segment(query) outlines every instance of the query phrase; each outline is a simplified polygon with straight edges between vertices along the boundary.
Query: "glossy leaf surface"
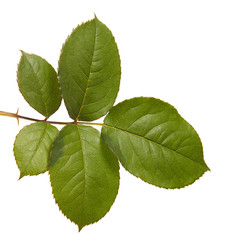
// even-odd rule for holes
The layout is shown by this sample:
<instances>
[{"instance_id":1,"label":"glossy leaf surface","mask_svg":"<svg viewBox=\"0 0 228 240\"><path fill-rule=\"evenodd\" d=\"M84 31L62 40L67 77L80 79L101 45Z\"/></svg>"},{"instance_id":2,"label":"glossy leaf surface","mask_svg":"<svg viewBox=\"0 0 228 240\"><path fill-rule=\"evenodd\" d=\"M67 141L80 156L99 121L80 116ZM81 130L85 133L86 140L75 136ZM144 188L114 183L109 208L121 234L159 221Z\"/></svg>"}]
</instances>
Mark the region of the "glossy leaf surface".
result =
<instances>
[{"instance_id":1,"label":"glossy leaf surface","mask_svg":"<svg viewBox=\"0 0 228 240\"><path fill-rule=\"evenodd\" d=\"M61 90L66 107L71 118L87 121L91 121L99 118L106 114L113 105L119 89L121 71L120 64L120 59L117 46L110 30L95 17L94 19L79 26L75 29L66 41L61 54L59 64L59 79Z\"/></svg>"},{"instance_id":2,"label":"glossy leaf surface","mask_svg":"<svg viewBox=\"0 0 228 240\"><path fill-rule=\"evenodd\" d=\"M108 144L119 159L122 164L129 172L147 182L160 187L167 188L181 188L192 183L200 177L205 171L209 170L203 159L203 151L200 139L193 127L186 122L178 113L174 107L160 100L153 98L134 98L123 102L112 108L104 120L105 125L102 129L102 135Z\"/></svg>"},{"instance_id":3,"label":"glossy leaf surface","mask_svg":"<svg viewBox=\"0 0 228 240\"><path fill-rule=\"evenodd\" d=\"M22 52L22 56L20 62L18 66L17 78L20 91L27 102L36 110L44 116L48 118L54 113L56 112L59 107L61 103L61 96L58 83L57 74L51 65L47 61L40 57L36 55Z\"/></svg>"},{"instance_id":4,"label":"glossy leaf surface","mask_svg":"<svg viewBox=\"0 0 228 240\"><path fill-rule=\"evenodd\" d=\"M54 142L50 155L50 162L49 173L54 196L57 204L64 215L79 226L80 231L84 226L95 222L102 218L109 210L114 201L118 191L119 183L119 168L118 161L104 141L97 130L91 127L85 126L68 125L61 130Z\"/></svg>"},{"instance_id":5,"label":"glossy leaf surface","mask_svg":"<svg viewBox=\"0 0 228 240\"><path fill-rule=\"evenodd\" d=\"M44 172L48 170L48 165L50 149L54 139L58 133L58 129L52 125L45 123L41 122L39 123L34 123L25 127L20 131L15 140L14 147L14 153L16 161L20 171L20 178L27 175L37 175Z\"/></svg>"}]
</instances>

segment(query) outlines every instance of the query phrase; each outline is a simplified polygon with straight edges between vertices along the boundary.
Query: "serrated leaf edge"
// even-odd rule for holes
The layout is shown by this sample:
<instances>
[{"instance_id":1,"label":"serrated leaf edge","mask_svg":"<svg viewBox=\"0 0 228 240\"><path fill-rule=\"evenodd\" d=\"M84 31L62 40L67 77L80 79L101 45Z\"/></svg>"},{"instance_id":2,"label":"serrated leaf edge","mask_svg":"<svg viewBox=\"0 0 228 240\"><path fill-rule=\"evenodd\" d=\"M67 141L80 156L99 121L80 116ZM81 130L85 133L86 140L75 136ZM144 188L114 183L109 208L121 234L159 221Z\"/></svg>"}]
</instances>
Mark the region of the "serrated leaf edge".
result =
<instances>
[{"instance_id":1,"label":"serrated leaf edge","mask_svg":"<svg viewBox=\"0 0 228 240\"><path fill-rule=\"evenodd\" d=\"M38 55L31 53L23 52L25 51L21 50L20 51L22 54L19 63L17 65L17 73L16 71L17 78L18 88L21 94L24 99L30 106L31 107L42 115L46 117L46 119L47 119L56 112L59 108L61 104L62 100L62 95L58 78L58 74L52 65L45 59ZM43 94L42 93L40 94L43 100L43 102L45 107L46 113L45 115L33 107L31 103L25 99L25 98L19 86L18 77L20 63L22 62L22 58L25 57L29 63L30 65L30 63L27 58L26 55L32 55L36 56L40 58L44 61L55 71L57 78L57 84L59 92L61 97L59 106L55 111L55 112L50 115L49 116L47 105L43 98ZM39 81L37 81L37 82L39 86ZM34 71L35 75L36 77L36 73ZM33 69L31 65L32 71Z\"/></svg>"},{"instance_id":2,"label":"serrated leaf edge","mask_svg":"<svg viewBox=\"0 0 228 240\"><path fill-rule=\"evenodd\" d=\"M61 87L59 79L59 65L61 57L63 53L63 49L66 44L71 36L77 28L87 23L89 23L95 20L99 21L100 22L112 33L110 29L102 22L97 18L96 14L94 14L94 18L90 20L83 22L82 23L77 25L67 37L65 41L62 45L61 51L60 52L60 56L58 62L57 73L58 79L58 83L60 90L63 101L64 100L61 89ZM121 61L119 53L119 49L117 43L113 34L112 35L113 39L117 48L119 57L120 65L120 79L117 93L115 97L115 99L113 103L114 104L120 88L121 78L122 71L121 68ZM89 79L88 77L87 85L83 101L81 107L77 116L75 119L73 117L72 119L78 121L76 120L80 117L80 113L83 107L83 104L85 100L87 90ZM113 104L108 110L104 116L110 111L113 106ZM96 120L97 119L90 121L92 122ZM65 100L64 103L65 105ZM68 114L70 115L69 112Z\"/></svg>"},{"instance_id":3,"label":"serrated leaf edge","mask_svg":"<svg viewBox=\"0 0 228 240\"><path fill-rule=\"evenodd\" d=\"M112 109L115 109L118 105L133 99L137 100L138 99L153 99L158 100L168 105L176 111L176 112L179 116L182 119L188 124L191 126L191 127L195 132L200 142L202 149L202 157L204 161L204 153L201 139L198 134L194 127L183 118L175 107L169 103L157 98L151 97L146 97L140 96L142 97L136 97L128 99L125 100L112 107L109 112L106 116L112 111L116 111ZM120 160L119 161L125 170L132 174L134 176L151 185L153 185L160 188L169 189L182 189L192 184L203 176L207 171L211 171L209 167L207 165L205 161L204 162L205 164L206 165L202 167L205 167L206 168L204 172L198 177L191 181L186 185L182 187L178 187L170 188L152 184L148 181L146 181L142 179L134 174L129 170L125 168L125 167ZM124 132L132 134L138 137L142 137L142 136L132 133L126 131L119 128L115 127L105 124L105 120L104 118L104 123L102 127L102 128L105 127L114 128L115 130L119 130ZM104 136L103 138L107 145L109 144L106 142ZM155 143L162 146L162 147L164 146L155 142L153 143ZM183 155L183 156L192 160L192 159ZM200 163L197 162L198 164L202 166ZM148 139L146 139L149 141L152 141ZM112 148L109 145L110 149ZM175 150L169 149L173 151Z\"/></svg>"},{"instance_id":4,"label":"serrated leaf edge","mask_svg":"<svg viewBox=\"0 0 228 240\"><path fill-rule=\"evenodd\" d=\"M15 159L16 164L20 172L20 177L19 175L18 181L22 179L23 177L28 176L37 176L41 174L46 173L48 171L48 167L47 170L43 171L39 172L41 173L33 174L24 174L26 175L22 174L22 173L16 160L15 147L15 143L17 138L21 131L36 123L32 123L32 124L27 125L20 130L16 136L13 144L13 151ZM42 139L44 134L47 129L48 125L49 125L53 126L50 124L46 123L46 127L42 135ZM40 143L39 141L39 143L38 146Z\"/></svg>"},{"instance_id":5,"label":"serrated leaf edge","mask_svg":"<svg viewBox=\"0 0 228 240\"><path fill-rule=\"evenodd\" d=\"M83 226L81 226L77 223L76 223L69 218L68 217L63 211L59 205L57 200L56 200L52 184L51 179L50 173L48 169L49 180L52 190L52 194L53 198L59 209L59 210L67 219L68 220L74 224L78 226L79 233L85 226L88 226L98 222L106 216L111 209L111 208L115 202L116 199L119 191L119 187L118 187L116 195L110 207L106 213L99 219L96 221L95 221ZM102 136L101 132L100 134L101 139L102 138L104 143L112 153L115 157L117 159L118 165L118 170L120 170L120 167L119 162L117 157L113 152L112 150L106 142ZM120 172L118 175L118 184L120 187ZM56 137L57 138L60 133L60 130ZM50 155L51 151L50 151L49 156L50 158ZM81 142L81 138L80 136L80 140ZM49 169L49 166L48 167Z\"/></svg>"}]
</instances>

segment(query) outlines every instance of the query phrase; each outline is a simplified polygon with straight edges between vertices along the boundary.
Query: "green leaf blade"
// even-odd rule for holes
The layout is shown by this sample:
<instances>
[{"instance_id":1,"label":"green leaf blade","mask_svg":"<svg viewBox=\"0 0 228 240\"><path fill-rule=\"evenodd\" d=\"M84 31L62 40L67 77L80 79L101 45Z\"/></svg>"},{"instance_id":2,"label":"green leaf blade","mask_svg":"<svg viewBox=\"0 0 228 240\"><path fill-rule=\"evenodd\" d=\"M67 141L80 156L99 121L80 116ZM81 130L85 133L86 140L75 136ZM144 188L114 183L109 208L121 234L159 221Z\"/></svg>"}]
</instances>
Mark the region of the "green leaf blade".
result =
<instances>
[{"instance_id":1,"label":"green leaf blade","mask_svg":"<svg viewBox=\"0 0 228 240\"><path fill-rule=\"evenodd\" d=\"M147 182L154 185L165 188L181 188L193 183L209 169L204 161L202 145L199 136L195 131L178 113L174 107L160 100L153 98L134 98L123 102L112 108L108 115L106 116L102 130L102 135L109 146L119 159L121 163L129 172Z\"/></svg>"},{"instance_id":2,"label":"green leaf blade","mask_svg":"<svg viewBox=\"0 0 228 240\"><path fill-rule=\"evenodd\" d=\"M65 43L62 50L59 62L59 79L61 90L66 107L71 118L86 121L91 121L99 118L106 114L113 105L115 101L119 89L121 70L119 52L113 36L109 29L95 17L94 19L79 26L74 30Z\"/></svg>"},{"instance_id":3,"label":"green leaf blade","mask_svg":"<svg viewBox=\"0 0 228 240\"><path fill-rule=\"evenodd\" d=\"M65 216L78 225L80 230L86 225L96 222L104 216L108 212L116 197L119 185L119 166L116 158L105 143L97 130L91 127L85 126L68 125L62 129L53 144L50 156L50 160L49 173L54 196L57 204Z\"/></svg>"},{"instance_id":4,"label":"green leaf blade","mask_svg":"<svg viewBox=\"0 0 228 240\"><path fill-rule=\"evenodd\" d=\"M18 66L17 79L20 91L25 99L29 104L32 107L44 116L48 118L54 113L56 112L59 107L61 103L61 96L58 83L57 74L53 68L47 61L42 58L38 56L33 54L29 54L22 51L21 59Z\"/></svg>"},{"instance_id":5,"label":"green leaf blade","mask_svg":"<svg viewBox=\"0 0 228 240\"><path fill-rule=\"evenodd\" d=\"M37 175L45 172L48 170L49 154L54 138L57 136L58 132L57 128L49 124L41 122L43 123L34 123L25 127L20 131L15 140L14 147L14 153L17 164L20 170L20 178L21 178L27 175Z\"/></svg>"}]
</instances>

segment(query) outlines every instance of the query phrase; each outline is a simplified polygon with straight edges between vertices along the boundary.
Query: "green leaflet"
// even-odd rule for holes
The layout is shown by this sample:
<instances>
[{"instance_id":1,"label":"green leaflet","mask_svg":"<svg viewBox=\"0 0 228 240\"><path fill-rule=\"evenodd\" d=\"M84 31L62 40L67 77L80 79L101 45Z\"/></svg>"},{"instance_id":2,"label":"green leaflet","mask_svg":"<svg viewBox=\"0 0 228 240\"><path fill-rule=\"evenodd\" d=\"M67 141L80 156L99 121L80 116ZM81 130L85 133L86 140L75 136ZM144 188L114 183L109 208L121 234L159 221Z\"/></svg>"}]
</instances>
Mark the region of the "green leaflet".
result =
<instances>
[{"instance_id":1,"label":"green leaflet","mask_svg":"<svg viewBox=\"0 0 228 240\"><path fill-rule=\"evenodd\" d=\"M54 198L63 214L79 227L79 231L85 226L98 221L109 211L116 198L119 186L119 160L126 170L150 184L168 189L181 188L193 183L209 169L204 161L201 140L193 127L184 120L173 106L155 98L135 98L127 100L113 107L119 88L121 74L120 57L115 40L110 30L96 18L78 26L67 39L62 49L59 61L58 76L53 68L47 61L36 55L23 52L18 67L17 77L19 88L26 101L41 114L45 116L44 120L36 119L8 112L0 111L1 116L13 117L17 119L25 119L37 122L23 128L16 137L14 145L14 155L20 171L20 178L27 175L37 175L49 170L50 179ZM69 114L74 121L70 122L62 122L46 120L60 107L62 96ZM106 115L104 124L100 123L78 122L80 121L92 121ZM60 132L49 123L65 125ZM102 126L102 134L88 125Z\"/></svg>"},{"instance_id":2,"label":"green leaflet","mask_svg":"<svg viewBox=\"0 0 228 240\"><path fill-rule=\"evenodd\" d=\"M113 105L119 89L121 71L120 64L120 59L117 46L110 30L96 18L77 27L68 38L65 43L62 50L59 62L59 80L62 94L66 107L71 118L87 121L91 121L99 118L105 115Z\"/></svg>"},{"instance_id":3,"label":"green leaflet","mask_svg":"<svg viewBox=\"0 0 228 240\"><path fill-rule=\"evenodd\" d=\"M64 215L79 226L80 231L84 226L95 222L102 218L109 210L114 201L118 191L119 183L119 166L116 158L105 143L97 130L91 127L85 126L68 125L64 127L54 141L50 155L50 164L49 168L50 178L54 196L57 204Z\"/></svg>"},{"instance_id":4,"label":"green leaflet","mask_svg":"<svg viewBox=\"0 0 228 240\"><path fill-rule=\"evenodd\" d=\"M203 173L209 169L204 161L202 145L199 137L195 131L178 113L174 107L160 100L153 98L142 98L134 98L123 102L112 108L108 115L106 116L102 130L102 135L108 144L119 159L122 164L129 172L147 182L160 187L167 188L181 188L192 183L200 177Z\"/></svg>"},{"instance_id":5,"label":"green leaflet","mask_svg":"<svg viewBox=\"0 0 228 240\"><path fill-rule=\"evenodd\" d=\"M27 175L37 175L44 172L48 170L48 161L50 149L54 139L58 133L58 129L52 125L42 122L38 123L34 123L23 128L19 133L16 138L14 145L14 153L17 164L20 170L20 178Z\"/></svg>"},{"instance_id":6,"label":"green leaflet","mask_svg":"<svg viewBox=\"0 0 228 240\"><path fill-rule=\"evenodd\" d=\"M51 65L45 60L38 56L33 54L29 54L22 51L22 56L20 62L18 66L17 78L20 91L27 102L36 110L47 118L57 111L61 103L61 96L58 84L57 75L55 71Z\"/></svg>"}]
</instances>

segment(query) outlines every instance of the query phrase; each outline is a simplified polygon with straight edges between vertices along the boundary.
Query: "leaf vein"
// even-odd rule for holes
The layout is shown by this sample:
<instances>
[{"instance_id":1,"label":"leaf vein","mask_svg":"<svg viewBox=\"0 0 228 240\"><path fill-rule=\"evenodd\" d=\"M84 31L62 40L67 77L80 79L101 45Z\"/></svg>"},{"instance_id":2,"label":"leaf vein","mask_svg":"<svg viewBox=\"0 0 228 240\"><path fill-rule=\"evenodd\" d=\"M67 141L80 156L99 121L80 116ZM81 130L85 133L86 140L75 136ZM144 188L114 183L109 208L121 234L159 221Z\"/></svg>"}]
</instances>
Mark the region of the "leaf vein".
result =
<instances>
[{"instance_id":1,"label":"leaf vein","mask_svg":"<svg viewBox=\"0 0 228 240\"><path fill-rule=\"evenodd\" d=\"M104 127L108 127L113 129L115 130L119 130L127 134L130 134L136 137L138 137L150 142L159 146L159 147L163 147L169 150L170 151L174 152L176 154L182 155L181 156L191 160L192 161L200 165L201 167L202 165L202 164L198 162L194 159L190 158L190 157L183 154L182 153L175 150L159 143L152 140L139 135L135 133L130 132L116 127L105 124L103 124Z\"/></svg>"},{"instance_id":2,"label":"leaf vein","mask_svg":"<svg viewBox=\"0 0 228 240\"><path fill-rule=\"evenodd\" d=\"M80 108L77 116L76 119L77 120L80 115L81 112L83 107L84 103L86 97L89 84L90 77L93 63L94 54L96 45L97 35L97 27L96 25L95 32L94 43L92 57L90 68L89 75L87 81L86 89L85 90L84 95L81 106Z\"/></svg>"}]
</instances>

